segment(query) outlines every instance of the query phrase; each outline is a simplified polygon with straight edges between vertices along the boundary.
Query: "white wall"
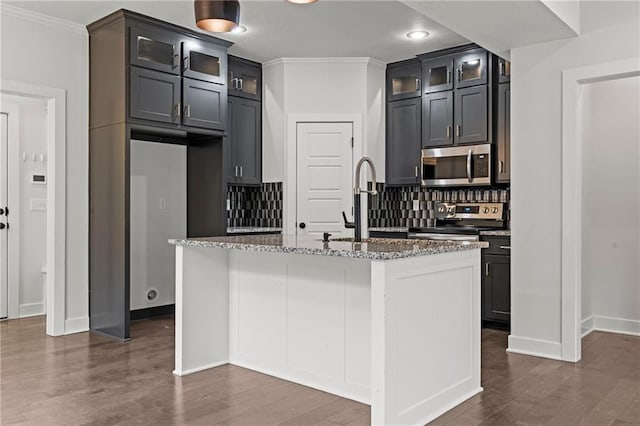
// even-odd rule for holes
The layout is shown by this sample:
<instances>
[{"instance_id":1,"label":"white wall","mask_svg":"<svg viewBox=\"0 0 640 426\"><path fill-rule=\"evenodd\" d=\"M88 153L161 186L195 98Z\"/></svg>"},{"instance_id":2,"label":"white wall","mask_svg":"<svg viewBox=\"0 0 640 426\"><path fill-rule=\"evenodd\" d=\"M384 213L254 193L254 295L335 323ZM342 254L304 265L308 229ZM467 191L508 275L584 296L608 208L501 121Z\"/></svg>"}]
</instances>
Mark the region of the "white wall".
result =
<instances>
[{"instance_id":1,"label":"white wall","mask_svg":"<svg viewBox=\"0 0 640 426\"><path fill-rule=\"evenodd\" d=\"M305 114L309 113L328 114L348 113L362 115L364 147L363 153L372 157L380 176L379 180L384 180L384 97L385 65L367 58L285 58L264 64L263 71L264 98L263 103L264 116L263 131L263 181L285 181L285 149L287 137L287 118L289 114Z\"/></svg>"},{"instance_id":2,"label":"white wall","mask_svg":"<svg viewBox=\"0 0 640 426\"><path fill-rule=\"evenodd\" d=\"M640 76L584 85L581 94L583 109L582 139L583 145L583 220L582 263L583 307L582 318L598 329L607 329L611 331L633 331L626 328L635 323L635 328L640 332L640 153Z\"/></svg>"},{"instance_id":3,"label":"white wall","mask_svg":"<svg viewBox=\"0 0 640 426\"><path fill-rule=\"evenodd\" d=\"M16 12L2 6L0 37L0 46L2 61L0 65L0 78L66 90L67 114L67 173L66 208L67 212L66 285L66 315L69 327L82 328L88 325L88 112L88 35L82 27L49 18L35 17Z\"/></svg>"},{"instance_id":4,"label":"white wall","mask_svg":"<svg viewBox=\"0 0 640 426\"><path fill-rule=\"evenodd\" d=\"M638 19L638 2L602 3L583 2L581 6L581 37L512 49L512 102L511 106L512 174L511 180L512 194L511 208L512 216L512 315L509 348L516 351L535 353L551 357L560 357L561 317L561 174L562 128L561 92L562 70L637 57L640 50L640 23ZM614 23L610 18L602 20L601 16L616 18Z\"/></svg>"},{"instance_id":5,"label":"white wall","mask_svg":"<svg viewBox=\"0 0 640 426\"><path fill-rule=\"evenodd\" d=\"M19 247L10 247L10 250L19 250L19 282L8 284L19 286L19 317L43 314L46 310L44 302L45 289L42 272L46 265L46 210L31 210L31 200L47 200L47 189L46 185L31 184L32 174L42 174L46 176L47 138L47 117L46 104L44 100L7 95L2 95L2 104L11 105L18 111L18 150L21 159L12 158L8 160L18 162L18 176L10 176L9 179L17 178L19 187L19 209L14 209L13 218L18 211L18 222ZM23 160L23 154L27 154L27 159ZM44 161L40 160L43 154Z\"/></svg>"}]
</instances>

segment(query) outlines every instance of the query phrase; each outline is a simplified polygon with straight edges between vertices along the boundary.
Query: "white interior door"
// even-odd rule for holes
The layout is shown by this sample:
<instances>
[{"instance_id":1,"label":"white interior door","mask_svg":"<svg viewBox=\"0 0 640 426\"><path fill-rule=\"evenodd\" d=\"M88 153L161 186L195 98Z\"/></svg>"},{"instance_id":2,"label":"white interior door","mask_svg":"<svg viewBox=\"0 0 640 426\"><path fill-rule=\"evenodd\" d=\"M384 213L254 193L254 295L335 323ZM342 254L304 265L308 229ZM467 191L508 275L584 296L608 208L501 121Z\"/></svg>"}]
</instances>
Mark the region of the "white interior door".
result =
<instances>
[{"instance_id":1,"label":"white interior door","mask_svg":"<svg viewBox=\"0 0 640 426\"><path fill-rule=\"evenodd\" d=\"M8 202L7 198L8 168L7 156L8 150L8 116L4 113L0 113L0 208L0 288L0 318L7 318L8 314L8 233L6 217L4 210L7 206Z\"/></svg>"},{"instance_id":2,"label":"white interior door","mask_svg":"<svg viewBox=\"0 0 640 426\"><path fill-rule=\"evenodd\" d=\"M315 123L297 123L297 213L296 217L297 235L306 235L321 236L325 231L335 236L352 236L352 230L345 230L341 212L345 211L348 217L352 218L353 195L353 122L315 122Z\"/></svg>"}]
</instances>

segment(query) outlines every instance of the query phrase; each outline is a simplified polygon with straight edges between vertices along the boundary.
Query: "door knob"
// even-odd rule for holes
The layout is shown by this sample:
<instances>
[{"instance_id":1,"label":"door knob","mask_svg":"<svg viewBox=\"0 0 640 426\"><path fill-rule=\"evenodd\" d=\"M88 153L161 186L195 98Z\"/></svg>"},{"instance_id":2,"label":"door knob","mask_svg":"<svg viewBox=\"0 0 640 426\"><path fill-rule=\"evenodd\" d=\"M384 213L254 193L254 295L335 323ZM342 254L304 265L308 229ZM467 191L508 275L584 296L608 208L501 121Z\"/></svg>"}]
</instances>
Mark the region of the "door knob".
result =
<instances>
[{"instance_id":1,"label":"door knob","mask_svg":"<svg viewBox=\"0 0 640 426\"><path fill-rule=\"evenodd\" d=\"M0 216L4 215L4 209L0 208Z\"/></svg>"},{"instance_id":2,"label":"door knob","mask_svg":"<svg viewBox=\"0 0 640 426\"><path fill-rule=\"evenodd\" d=\"M306 224L303 222L302 221L299 225L300 230L301 229L305 229L306 228Z\"/></svg>"},{"instance_id":3,"label":"door knob","mask_svg":"<svg viewBox=\"0 0 640 426\"><path fill-rule=\"evenodd\" d=\"M6 228L6 225L4 223L0 223L0 230L2 230Z\"/></svg>"}]
</instances>

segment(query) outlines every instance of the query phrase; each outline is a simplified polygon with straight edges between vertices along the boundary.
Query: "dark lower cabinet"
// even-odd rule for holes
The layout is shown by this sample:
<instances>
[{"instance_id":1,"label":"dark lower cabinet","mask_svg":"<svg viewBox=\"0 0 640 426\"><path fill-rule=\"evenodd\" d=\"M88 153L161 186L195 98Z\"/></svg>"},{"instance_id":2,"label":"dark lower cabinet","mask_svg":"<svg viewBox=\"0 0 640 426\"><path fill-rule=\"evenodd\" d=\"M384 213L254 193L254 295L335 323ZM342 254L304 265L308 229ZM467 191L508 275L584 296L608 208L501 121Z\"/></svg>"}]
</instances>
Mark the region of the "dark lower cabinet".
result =
<instances>
[{"instance_id":1,"label":"dark lower cabinet","mask_svg":"<svg viewBox=\"0 0 640 426\"><path fill-rule=\"evenodd\" d=\"M214 130L224 130L226 126L226 86L208 82L183 78L183 117L182 121L184 125Z\"/></svg>"},{"instance_id":2,"label":"dark lower cabinet","mask_svg":"<svg viewBox=\"0 0 640 426\"><path fill-rule=\"evenodd\" d=\"M453 137L454 91L445 91L427 94L423 98L423 113L422 146L425 148L452 145L454 140Z\"/></svg>"},{"instance_id":3,"label":"dark lower cabinet","mask_svg":"<svg viewBox=\"0 0 640 426\"><path fill-rule=\"evenodd\" d=\"M388 102L387 107L386 152L386 184L393 185L416 184L420 182L420 155L421 133L421 98L411 98L403 100Z\"/></svg>"},{"instance_id":4,"label":"dark lower cabinet","mask_svg":"<svg viewBox=\"0 0 640 426\"><path fill-rule=\"evenodd\" d=\"M483 239L490 242L490 247L487 249L483 249L482 258L482 316L483 326L506 329L510 329L510 315L511 305L510 282L510 259L508 238L498 238L492 239L487 237Z\"/></svg>"},{"instance_id":5,"label":"dark lower cabinet","mask_svg":"<svg viewBox=\"0 0 640 426\"><path fill-rule=\"evenodd\" d=\"M180 124L180 90L181 80L179 76L142 68L132 66L130 69L130 95L129 100L130 116L134 118L149 120L165 123Z\"/></svg>"},{"instance_id":6,"label":"dark lower cabinet","mask_svg":"<svg viewBox=\"0 0 640 426\"><path fill-rule=\"evenodd\" d=\"M228 96L229 121L227 165L225 167L227 175L227 182L238 184L256 185L261 183L262 179L262 121L261 102L233 96Z\"/></svg>"}]
</instances>

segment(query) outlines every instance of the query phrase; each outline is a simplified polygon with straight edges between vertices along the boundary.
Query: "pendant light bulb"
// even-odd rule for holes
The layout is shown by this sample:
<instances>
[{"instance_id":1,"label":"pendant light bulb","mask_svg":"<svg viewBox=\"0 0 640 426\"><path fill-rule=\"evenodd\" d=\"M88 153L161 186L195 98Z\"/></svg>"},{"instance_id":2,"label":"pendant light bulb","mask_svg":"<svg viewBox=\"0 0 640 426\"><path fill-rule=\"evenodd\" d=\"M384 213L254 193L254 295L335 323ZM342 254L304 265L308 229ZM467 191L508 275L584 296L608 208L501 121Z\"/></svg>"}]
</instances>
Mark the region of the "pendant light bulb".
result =
<instances>
[{"instance_id":1,"label":"pendant light bulb","mask_svg":"<svg viewBox=\"0 0 640 426\"><path fill-rule=\"evenodd\" d=\"M240 15L240 5L238 0L226 0L222 1L206 0L194 0L194 6L196 25L206 31L220 33L229 32L238 27Z\"/></svg>"}]
</instances>

